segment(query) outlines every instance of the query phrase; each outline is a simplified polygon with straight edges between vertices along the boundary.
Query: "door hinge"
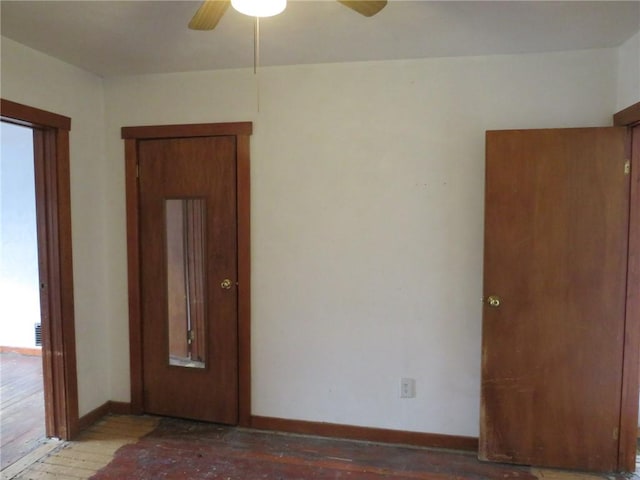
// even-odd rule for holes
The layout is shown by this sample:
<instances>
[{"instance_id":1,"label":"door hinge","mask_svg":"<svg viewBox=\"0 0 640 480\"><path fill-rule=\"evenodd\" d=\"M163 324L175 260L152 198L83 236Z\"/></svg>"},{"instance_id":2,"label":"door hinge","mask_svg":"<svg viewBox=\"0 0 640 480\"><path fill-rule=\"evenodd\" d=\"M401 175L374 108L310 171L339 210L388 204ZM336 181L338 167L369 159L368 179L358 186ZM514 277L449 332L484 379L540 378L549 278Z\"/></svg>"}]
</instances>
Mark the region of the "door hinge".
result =
<instances>
[{"instance_id":1,"label":"door hinge","mask_svg":"<svg viewBox=\"0 0 640 480\"><path fill-rule=\"evenodd\" d=\"M626 160L624 164L624 174L626 175L630 174L631 169L631 165L630 160Z\"/></svg>"},{"instance_id":2,"label":"door hinge","mask_svg":"<svg viewBox=\"0 0 640 480\"><path fill-rule=\"evenodd\" d=\"M136 164L136 178L139 178L140 176L140 168L139 164Z\"/></svg>"},{"instance_id":3,"label":"door hinge","mask_svg":"<svg viewBox=\"0 0 640 480\"><path fill-rule=\"evenodd\" d=\"M619 436L619 428L617 427L613 429L613 440L618 440Z\"/></svg>"}]
</instances>

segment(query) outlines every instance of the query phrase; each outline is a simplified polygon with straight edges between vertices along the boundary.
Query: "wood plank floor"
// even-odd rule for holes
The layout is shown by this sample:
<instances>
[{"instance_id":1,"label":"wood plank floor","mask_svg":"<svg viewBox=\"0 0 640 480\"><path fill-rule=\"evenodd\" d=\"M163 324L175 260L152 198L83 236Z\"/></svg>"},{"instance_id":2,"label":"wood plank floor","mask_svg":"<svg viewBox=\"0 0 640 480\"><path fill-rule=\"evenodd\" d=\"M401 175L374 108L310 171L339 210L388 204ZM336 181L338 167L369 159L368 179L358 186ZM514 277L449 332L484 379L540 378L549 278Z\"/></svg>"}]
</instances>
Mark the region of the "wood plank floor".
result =
<instances>
[{"instance_id":1,"label":"wood plank floor","mask_svg":"<svg viewBox=\"0 0 640 480\"><path fill-rule=\"evenodd\" d=\"M470 454L281 434L223 427L204 423L144 416L107 416L71 442L45 439L41 368L41 358L2 353L0 357L1 396L0 453L2 468L0 479L30 480L77 480L93 478L97 480L117 479L122 480L170 478L191 480L206 479L247 480L262 478L274 480L349 479L363 480L380 478L437 480L490 479L598 480L627 479L640 480L640 475L591 475L575 472L482 464ZM640 442L637 467L640 472Z\"/></svg>"},{"instance_id":2,"label":"wood plank floor","mask_svg":"<svg viewBox=\"0 0 640 480\"><path fill-rule=\"evenodd\" d=\"M0 468L3 469L37 448L45 441L45 425L44 402L42 370L42 358L38 356L30 356L13 353L0 353Z\"/></svg>"},{"instance_id":3,"label":"wood plank floor","mask_svg":"<svg viewBox=\"0 0 640 480\"><path fill-rule=\"evenodd\" d=\"M83 480L91 478L98 471L111 462L116 451L125 445L137 442L139 438L152 431L159 422L159 418L124 416L108 416L103 419L84 432L74 441L62 441L50 440L41 447L14 464L0 472L0 479L5 480ZM129 480L125 477L113 477L119 480Z\"/></svg>"},{"instance_id":4,"label":"wood plank floor","mask_svg":"<svg viewBox=\"0 0 640 480\"><path fill-rule=\"evenodd\" d=\"M8 480L79 480L83 479L106 480L166 479L197 480L201 479L244 480L262 479L273 480L351 479L478 480L482 479L555 480L589 480L640 479L638 475L596 475L573 472L479 463L472 454L388 445L263 432L172 419L109 415L71 442L52 441L2 472L0 478Z\"/></svg>"}]
</instances>

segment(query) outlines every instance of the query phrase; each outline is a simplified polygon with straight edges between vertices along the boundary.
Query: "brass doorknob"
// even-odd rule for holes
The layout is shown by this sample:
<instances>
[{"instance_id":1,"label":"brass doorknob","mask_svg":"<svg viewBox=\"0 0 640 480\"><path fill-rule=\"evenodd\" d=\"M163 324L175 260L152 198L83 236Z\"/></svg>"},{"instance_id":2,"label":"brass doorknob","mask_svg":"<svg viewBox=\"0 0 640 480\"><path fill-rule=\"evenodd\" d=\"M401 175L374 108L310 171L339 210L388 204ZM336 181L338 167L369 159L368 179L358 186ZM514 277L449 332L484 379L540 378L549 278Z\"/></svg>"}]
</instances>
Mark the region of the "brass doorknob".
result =
<instances>
[{"instance_id":1,"label":"brass doorknob","mask_svg":"<svg viewBox=\"0 0 640 480\"><path fill-rule=\"evenodd\" d=\"M487 298L486 303L490 306L496 308L500 306L501 301L499 297L497 296L492 295Z\"/></svg>"},{"instance_id":2,"label":"brass doorknob","mask_svg":"<svg viewBox=\"0 0 640 480\"><path fill-rule=\"evenodd\" d=\"M221 288L226 289L230 289L232 286L232 281L229 279L224 279L221 283Z\"/></svg>"}]
</instances>

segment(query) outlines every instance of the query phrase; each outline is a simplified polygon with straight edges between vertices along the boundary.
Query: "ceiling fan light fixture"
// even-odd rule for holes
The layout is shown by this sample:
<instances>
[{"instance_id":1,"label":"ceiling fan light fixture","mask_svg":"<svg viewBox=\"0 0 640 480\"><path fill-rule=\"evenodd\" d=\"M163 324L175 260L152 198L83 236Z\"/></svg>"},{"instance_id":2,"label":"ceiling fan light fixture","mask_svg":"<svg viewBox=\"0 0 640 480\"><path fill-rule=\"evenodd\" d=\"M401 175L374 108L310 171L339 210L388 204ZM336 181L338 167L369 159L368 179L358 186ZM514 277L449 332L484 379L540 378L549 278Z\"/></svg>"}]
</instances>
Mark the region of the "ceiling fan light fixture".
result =
<instances>
[{"instance_id":1,"label":"ceiling fan light fixture","mask_svg":"<svg viewBox=\"0 0 640 480\"><path fill-rule=\"evenodd\" d=\"M287 0L231 0L231 4L235 10L246 15L254 17L270 17L281 13L286 8Z\"/></svg>"}]
</instances>

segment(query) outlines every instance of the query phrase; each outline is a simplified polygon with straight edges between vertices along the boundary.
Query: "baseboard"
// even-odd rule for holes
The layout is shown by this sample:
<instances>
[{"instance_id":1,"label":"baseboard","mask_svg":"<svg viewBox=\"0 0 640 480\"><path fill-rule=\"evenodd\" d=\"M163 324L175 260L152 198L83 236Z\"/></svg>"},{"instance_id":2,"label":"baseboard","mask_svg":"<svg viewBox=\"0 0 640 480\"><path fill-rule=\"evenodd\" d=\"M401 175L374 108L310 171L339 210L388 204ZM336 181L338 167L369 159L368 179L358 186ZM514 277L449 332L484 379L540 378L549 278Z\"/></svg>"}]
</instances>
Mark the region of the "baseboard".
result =
<instances>
[{"instance_id":1,"label":"baseboard","mask_svg":"<svg viewBox=\"0 0 640 480\"><path fill-rule=\"evenodd\" d=\"M77 431L78 433L86 429L108 414L109 412L110 403L108 400L107 402L79 418L77 424Z\"/></svg>"},{"instance_id":2,"label":"baseboard","mask_svg":"<svg viewBox=\"0 0 640 480\"><path fill-rule=\"evenodd\" d=\"M13 353L30 356L42 356L42 349L35 347L18 347L4 346L0 346L0 353Z\"/></svg>"},{"instance_id":3,"label":"baseboard","mask_svg":"<svg viewBox=\"0 0 640 480\"><path fill-rule=\"evenodd\" d=\"M300 434L374 442L395 444L478 452L478 438L471 437L407 431L329 423L259 416L251 416L250 428ZM108 414L118 414L125 415L133 413L131 404L127 402L109 401L79 418L77 425L79 432L86 429Z\"/></svg>"},{"instance_id":4,"label":"baseboard","mask_svg":"<svg viewBox=\"0 0 640 480\"><path fill-rule=\"evenodd\" d=\"M131 413L131 404L127 402L123 402L107 401L102 405L79 418L77 425L77 431L80 432L91 426L108 414L114 414L125 415Z\"/></svg>"},{"instance_id":5,"label":"baseboard","mask_svg":"<svg viewBox=\"0 0 640 480\"><path fill-rule=\"evenodd\" d=\"M424 447L439 448L478 452L478 438L472 437L426 433L366 427L346 425L258 416L251 416L251 428L301 434L384 443L401 444Z\"/></svg>"},{"instance_id":6,"label":"baseboard","mask_svg":"<svg viewBox=\"0 0 640 480\"><path fill-rule=\"evenodd\" d=\"M109 412L107 412L111 414L122 415L128 415L132 414L132 408L131 403L127 402L123 402L109 401Z\"/></svg>"}]
</instances>

